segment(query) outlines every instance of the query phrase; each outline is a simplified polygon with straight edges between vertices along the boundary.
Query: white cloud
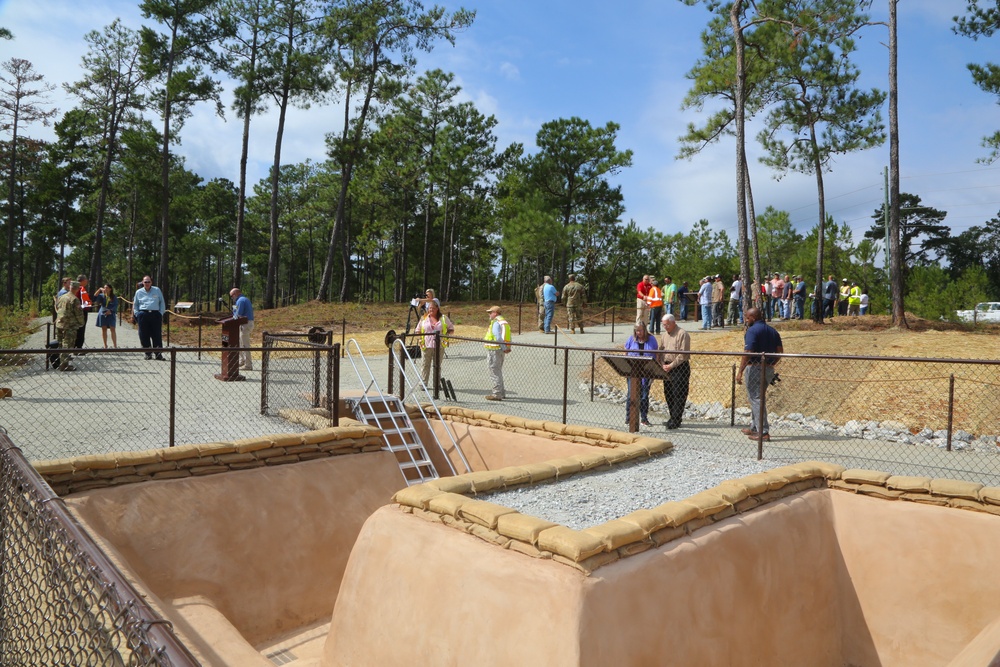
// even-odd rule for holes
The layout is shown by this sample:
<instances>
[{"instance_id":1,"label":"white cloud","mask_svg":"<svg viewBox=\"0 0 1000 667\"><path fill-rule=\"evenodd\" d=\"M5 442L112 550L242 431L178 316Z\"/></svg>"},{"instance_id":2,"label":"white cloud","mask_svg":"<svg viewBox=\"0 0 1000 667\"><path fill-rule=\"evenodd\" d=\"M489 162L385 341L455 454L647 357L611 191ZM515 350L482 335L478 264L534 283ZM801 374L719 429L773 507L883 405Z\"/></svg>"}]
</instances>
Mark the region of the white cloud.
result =
<instances>
[{"instance_id":1,"label":"white cloud","mask_svg":"<svg viewBox=\"0 0 1000 667\"><path fill-rule=\"evenodd\" d=\"M503 62L500 66L499 71L504 78L510 81L518 81L520 78L520 72L516 65L509 62Z\"/></svg>"}]
</instances>

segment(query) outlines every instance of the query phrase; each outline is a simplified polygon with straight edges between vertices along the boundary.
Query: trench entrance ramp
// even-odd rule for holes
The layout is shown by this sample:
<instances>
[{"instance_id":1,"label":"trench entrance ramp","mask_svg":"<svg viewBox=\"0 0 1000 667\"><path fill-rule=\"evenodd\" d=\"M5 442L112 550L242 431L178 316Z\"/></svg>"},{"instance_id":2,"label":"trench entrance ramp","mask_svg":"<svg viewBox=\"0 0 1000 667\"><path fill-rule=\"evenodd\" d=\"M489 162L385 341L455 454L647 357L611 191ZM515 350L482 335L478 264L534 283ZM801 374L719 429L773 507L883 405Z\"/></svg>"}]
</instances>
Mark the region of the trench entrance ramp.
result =
<instances>
[{"instance_id":1,"label":"trench entrance ramp","mask_svg":"<svg viewBox=\"0 0 1000 667\"><path fill-rule=\"evenodd\" d=\"M456 453L466 472L471 472L471 468L455 437L451 427L442 417L432 396L419 374L407 348L397 340L389 350L394 366L400 377L402 397L383 392L370 365L355 339L350 339L346 346L346 354L364 389L359 397L345 396L345 403L359 421L380 428L383 433L383 450L393 452L408 486L438 478L443 473L450 475L458 474L448 452ZM427 428L431 441L425 445L413 424L408 405L413 406L424 420L429 420L429 414L434 414L444 426L448 442L442 443L433 428ZM439 472L428 453L428 447L437 447L449 469Z\"/></svg>"}]
</instances>

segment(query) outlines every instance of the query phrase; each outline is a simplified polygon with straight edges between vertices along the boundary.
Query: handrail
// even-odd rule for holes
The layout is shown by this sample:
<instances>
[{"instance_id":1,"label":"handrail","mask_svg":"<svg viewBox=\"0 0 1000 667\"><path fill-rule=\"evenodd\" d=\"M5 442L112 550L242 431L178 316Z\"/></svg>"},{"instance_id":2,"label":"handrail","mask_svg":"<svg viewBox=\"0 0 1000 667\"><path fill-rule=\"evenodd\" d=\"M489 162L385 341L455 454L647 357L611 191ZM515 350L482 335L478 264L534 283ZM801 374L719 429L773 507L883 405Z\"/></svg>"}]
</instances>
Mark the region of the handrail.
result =
<instances>
[{"instance_id":1,"label":"handrail","mask_svg":"<svg viewBox=\"0 0 1000 667\"><path fill-rule=\"evenodd\" d=\"M200 664L173 632L172 624L161 617L110 560L68 510L63 500L55 493L30 464L19 449L4 432L0 432L0 456L7 459L22 483L38 498L39 502L66 533L68 548L77 548L93 565L89 572L105 591L103 597L117 603L119 614L137 627L121 629L141 642L143 637L148 641L148 649L156 664L195 667Z\"/></svg>"},{"instance_id":2,"label":"handrail","mask_svg":"<svg viewBox=\"0 0 1000 667\"><path fill-rule=\"evenodd\" d=\"M347 341L348 348L346 356L363 385L365 379L357 365L350 348L353 345L370 378L370 382L362 393L362 399L373 415L377 414L373 403L370 398L369 390L374 386L385 412L392 424L393 430L400 432L400 425L387 402L374 374L365 357L356 339L352 338ZM403 447L414 468L423 482L424 476L420 466L411 449L407 447ZM387 446L391 446L387 439L386 441ZM378 425L378 417L375 424Z\"/></svg>"},{"instance_id":3,"label":"handrail","mask_svg":"<svg viewBox=\"0 0 1000 667\"><path fill-rule=\"evenodd\" d=\"M444 420L428 388L419 374L414 373L415 377L411 394L422 390L439 421L443 424L446 432L467 471L472 473L472 468L457 441L448 422ZM390 351L393 356L393 361L401 368L406 368L397 350L402 351L411 367L416 368L402 339L398 338L393 341L393 345ZM435 433L431 429L431 434L439 448L445 456L452 474L457 474L455 469ZM414 403L424 420L429 420L421 402L415 400ZM412 382L404 370L404 378L408 383Z\"/></svg>"}]
</instances>

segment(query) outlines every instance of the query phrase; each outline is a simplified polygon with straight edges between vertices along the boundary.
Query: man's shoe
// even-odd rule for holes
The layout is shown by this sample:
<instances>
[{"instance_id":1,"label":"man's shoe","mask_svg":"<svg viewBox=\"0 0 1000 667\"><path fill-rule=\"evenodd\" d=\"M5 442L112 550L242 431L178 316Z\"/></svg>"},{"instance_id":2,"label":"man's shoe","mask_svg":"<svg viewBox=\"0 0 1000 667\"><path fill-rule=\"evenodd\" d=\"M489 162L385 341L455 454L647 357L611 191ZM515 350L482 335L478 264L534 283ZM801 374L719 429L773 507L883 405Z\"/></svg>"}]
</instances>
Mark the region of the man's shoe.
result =
<instances>
[{"instance_id":1,"label":"man's shoe","mask_svg":"<svg viewBox=\"0 0 1000 667\"><path fill-rule=\"evenodd\" d=\"M770 439L769 434L765 433L759 436L762 441L769 441ZM749 438L753 440L757 440L759 434L753 433L748 435Z\"/></svg>"},{"instance_id":2,"label":"man's shoe","mask_svg":"<svg viewBox=\"0 0 1000 667\"><path fill-rule=\"evenodd\" d=\"M146 354L145 357L146 360L151 360L152 358L152 354Z\"/></svg>"},{"instance_id":3,"label":"man's shoe","mask_svg":"<svg viewBox=\"0 0 1000 667\"><path fill-rule=\"evenodd\" d=\"M501 401L502 399L501 397L493 395L489 395L485 396L486 400L495 401Z\"/></svg>"},{"instance_id":4,"label":"man's shoe","mask_svg":"<svg viewBox=\"0 0 1000 667\"><path fill-rule=\"evenodd\" d=\"M580 330L580 334L584 334L584 330L581 326Z\"/></svg>"},{"instance_id":5,"label":"man's shoe","mask_svg":"<svg viewBox=\"0 0 1000 667\"><path fill-rule=\"evenodd\" d=\"M639 423L643 426L650 427L651 425L649 421L647 420L643 420Z\"/></svg>"},{"instance_id":6,"label":"man's shoe","mask_svg":"<svg viewBox=\"0 0 1000 667\"><path fill-rule=\"evenodd\" d=\"M76 367L66 364L68 365L63 365L58 369L61 371L77 371Z\"/></svg>"},{"instance_id":7,"label":"man's shoe","mask_svg":"<svg viewBox=\"0 0 1000 667\"><path fill-rule=\"evenodd\" d=\"M752 428L742 428L741 431L742 433L747 435L756 434L756 430L755 432Z\"/></svg>"},{"instance_id":8,"label":"man's shoe","mask_svg":"<svg viewBox=\"0 0 1000 667\"><path fill-rule=\"evenodd\" d=\"M155 358L156 360L165 361L166 361L165 357L164 357L161 355L156 355Z\"/></svg>"}]
</instances>

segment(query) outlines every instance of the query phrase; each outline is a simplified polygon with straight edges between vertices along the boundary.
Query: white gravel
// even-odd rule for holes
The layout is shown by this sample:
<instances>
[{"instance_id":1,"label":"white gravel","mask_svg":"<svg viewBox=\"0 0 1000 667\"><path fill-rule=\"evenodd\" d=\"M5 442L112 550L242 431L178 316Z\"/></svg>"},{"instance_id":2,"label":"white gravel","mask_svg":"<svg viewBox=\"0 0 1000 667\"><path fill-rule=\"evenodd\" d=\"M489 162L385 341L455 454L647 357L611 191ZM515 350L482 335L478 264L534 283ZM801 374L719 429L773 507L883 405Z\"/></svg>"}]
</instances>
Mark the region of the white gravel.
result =
<instances>
[{"instance_id":1,"label":"white gravel","mask_svg":"<svg viewBox=\"0 0 1000 667\"><path fill-rule=\"evenodd\" d=\"M782 463L765 460L761 461L690 447L675 447L672 452L649 459L618 465L605 470L580 473L561 480L519 487L509 490L486 494L482 498L520 512L579 530L621 517L635 510L654 507L662 503L685 498L728 480L779 467Z\"/></svg>"}]
</instances>

